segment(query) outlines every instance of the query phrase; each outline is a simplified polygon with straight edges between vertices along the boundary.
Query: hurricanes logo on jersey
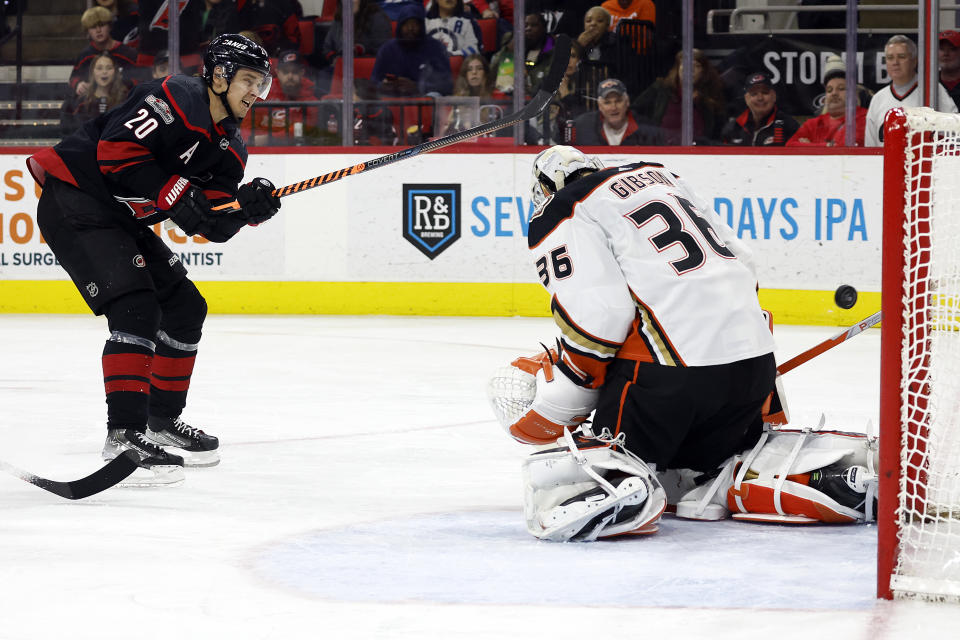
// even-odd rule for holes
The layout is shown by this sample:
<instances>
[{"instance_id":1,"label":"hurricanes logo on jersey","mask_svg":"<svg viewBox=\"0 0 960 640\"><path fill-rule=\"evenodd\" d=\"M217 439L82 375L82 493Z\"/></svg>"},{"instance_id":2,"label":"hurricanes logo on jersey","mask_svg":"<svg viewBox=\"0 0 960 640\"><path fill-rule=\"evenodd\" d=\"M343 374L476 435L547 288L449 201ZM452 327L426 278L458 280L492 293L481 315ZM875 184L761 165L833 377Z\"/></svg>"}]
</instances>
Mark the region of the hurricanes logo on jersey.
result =
<instances>
[{"instance_id":1,"label":"hurricanes logo on jersey","mask_svg":"<svg viewBox=\"0 0 960 640\"><path fill-rule=\"evenodd\" d=\"M86 288L90 297L96 297L99 292L98 284L91 282L86 285Z\"/></svg>"},{"instance_id":2,"label":"hurricanes logo on jersey","mask_svg":"<svg viewBox=\"0 0 960 640\"><path fill-rule=\"evenodd\" d=\"M461 184L403 184L403 237L431 260L454 243L460 237L461 215L460 204Z\"/></svg>"},{"instance_id":3,"label":"hurricanes logo on jersey","mask_svg":"<svg viewBox=\"0 0 960 640\"><path fill-rule=\"evenodd\" d=\"M135 267L142 268L146 266L145 260L141 254L136 254L133 259L133 263Z\"/></svg>"}]
</instances>

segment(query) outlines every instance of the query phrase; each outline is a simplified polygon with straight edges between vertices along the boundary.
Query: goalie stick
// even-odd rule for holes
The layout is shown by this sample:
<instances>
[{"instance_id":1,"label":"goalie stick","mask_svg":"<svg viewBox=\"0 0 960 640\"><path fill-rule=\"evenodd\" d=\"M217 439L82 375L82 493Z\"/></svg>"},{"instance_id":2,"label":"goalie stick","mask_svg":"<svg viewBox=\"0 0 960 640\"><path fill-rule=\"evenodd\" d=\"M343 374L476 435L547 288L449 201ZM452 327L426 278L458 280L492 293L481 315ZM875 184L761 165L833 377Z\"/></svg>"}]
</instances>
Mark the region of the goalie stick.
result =
<instances>
[{"instance_id":1,"label":"goalie stick","mask_svg":"<svg viewBox=\"0 0 960 640\"><path fill-rule=\"evenodd\" d=\"M869 328L873 327L881 321L882 312L879 311L846 329L840 333L795 356L777 367L777 374L781 375L825 352Z\"/></svg>"},{"instance_id":2,"label":"goalie stick","mask_svg":"<svg viewBox=\"0 0 960 640\"><path fill-rule=\"evenodd\" d=\"M345 177L362 173L442 148L514 125L537 116L548 106L557 90L567 67L571 45L569 36L562 34L556 36L551 65L540 89L522 109L503 118L383 156L274 190L273 195L281 198L339 180ZM238 202L234 201L213 207L214 210L235 209L239 208Z\"/></svg>"},{"instance_id":3,"label":"goalie stick","mask_svg":"<svg viewBox=\"0 0 960 640\"><path fill-rule=\"evenodd\" d=\"M105 490L115 485L129 476L139 465L139 456L133 451L127 450L93 473L79 480L64 482L43 478L0 460L0 469L33 485L67 499L76 500L85 498Z\"/></svg>"}]
</instances>

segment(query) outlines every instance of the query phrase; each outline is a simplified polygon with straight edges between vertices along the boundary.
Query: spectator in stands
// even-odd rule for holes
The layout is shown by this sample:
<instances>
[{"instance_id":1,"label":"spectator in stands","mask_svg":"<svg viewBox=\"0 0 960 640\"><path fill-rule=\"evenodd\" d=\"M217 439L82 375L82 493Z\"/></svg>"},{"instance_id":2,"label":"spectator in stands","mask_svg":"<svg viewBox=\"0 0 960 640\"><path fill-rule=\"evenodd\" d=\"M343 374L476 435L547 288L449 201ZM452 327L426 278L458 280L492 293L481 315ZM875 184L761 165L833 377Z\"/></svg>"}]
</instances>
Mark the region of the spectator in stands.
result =
<instances>
[{"instance_id":1,"label":"spectator in stands","mask_svg":"<svg viewBox=\"0 0 960 640\"><path fill-rule=\"evenodd\" d=\"M127 96L128 88L123 81L121 70L113 56L106 52L102 52L93 58L89 67L87 83L90 88L83 94L74 94L67 98L62 105L60 122L61 134L65 136L75 131L84 123L97 117L122 102Z\"/></svg>"},{"instance_id":2,"label":"spectator in stands","mask_svg":"<svg viewBox=\"0 0 960 640\"><path fill-rule=\"evenodd\" d=\"M939 51L938 55L940 80L958 108L960 108L960 32L953 30L946 30L939 33Z\"/></svg>"},{"instance_id":3,"label":"spectator in stands","mask_svg":"<svg viewBox=\"0 0 960 640\"><path fill-rule=\"evenodd\" d=\"M166 0L139 0L139 21L138 32L140 37L138 51L138 64L147 67L152 65L154 56L161 50L167 49L169 45L169 36L170 2ZM183 6L177 18L180 36L179 49L182 71L191 74L202 62L199 55L202 36L202 15L205 7L203 3L193 0Z\"/></svg>"},{"instance_id":4,"label":"spectator in stands","mask_svg":"<svg viewBox=\"0 0 960 640\"><path fill-rule=\"evenodd\" d=\"M507 96L495 87L495 79L491 71L490 65L482 54L473 54L465 58L455 81L453 95L457 97L476 97L480 99L478 117L480 123L485 123L498 118L502 116L504 105L496 102L506 100ZM512 130L505 129L494 133L493 137L505 137L512 136ZM455 121L458 114L454 112L460 107L454 107L450 115L450 120Z\"/></svg>"},{"instance_id":5,"label":"spectator in stands","mask_svg":"<svg viewBox=\"0 0 960 640\"><path fill-rule=\"evenodd\" d=\"M693 126L694 142L698 144L715 144L718 139L724 116L724 104L721 77L700 49L693 49ZM681 93L682 51L676 54L674 63L666 76L658 79L633 102L633 110L663 130L664 144L677 145L681 143Z\"/></svg>"},{"instance_id":6,"label":"spectator in stands","mask_svg":"<svg viewBox=\"0 0 960 640\"><path fill-rule=\"evenodd\" d=\"M102 53L107 52L113 57L113 62L123 68L133 70L136 63L137 53L131 48L114 39L111 35L112 14L104 7L97 6L86 10L81 17L81 24L87 32L91 42L77 56L69 81L77 96L85 96L89 86L90 65L94 59Z\"/></svg>"},{"instance_id":7,"label":"spectator in stands","mask_svg":"<svg viewBox=\"0 0 960 640\"><path fill-rule=\"evenodd\" d=\"M170 75L169 55L167 50L161 50L154 56L151 74L153 79L158 79Z\"/></svg>"},{"instance_id":8,"label":"spectator in stands","mask_svg":"<svg viewBox=\"0 0 960 640\"><path fill-rule=\"evenodd\" d=\"M615 31L618 23L621 19L640 20L645 20L655 24L656 20L656 8L653 0L605 0L601 5L608 13L611 17L610 29Z\"/></svg>"},{"instance_id":9,"label":"spectator in stands","mask_svg":"<svg viewBox=\"0 0 960 640\"><path fill-rule=\"evenodd\" d=\"M921 106L922 95L918 89L917 66L917 46L911 39L903 35L894 35L887 42L884 49L884 59L891 82L876 93L870 101L866 120L865 139L865 146L881 146L883 141L883 126L886 113L892 108ZM939 92L938 102L940 111L956 113L958 109L945 88L938 83L937 87Z\"/></svg>"},{"instance_id":10,"label":"spectator in stands","mask_svg":"<svg viewBox=\"0 0 960 640\"><path fill-rule=\"evenodd\" d=\"M618 36L610 30L611 16L603 7L596 6L589 9L585 14L583 31L576 39L583 49L583 60L599 68L600 76L595 80L599 81L609 76L618 76L619 67Z\"/></svg>"},{"instance_id":11,"label":"spectator in stands","mask_svg":"<svg viewBox=\"0 0 960 640\"><path fill-rule=\"evenodd\" d=\"M579 146L605 145L612 146L660 144L660 136L655 128L644 122L630 109L630 102L626 87L619 79L609 78L600 83L597 90L598 100L598 111L585 113L574 120L574 142Z\"/></svg>"},{"instance_id":12,"label":"spectator in stands","mask_svg":"<svg viewBox=\"0 0 960 640\"><path fill-rule=\"evenodd\" d=\"M800 125L795 119L779 110L776 104L777 96L770 75L763 72L748 74L744 86L744 99L747 107L738 117L729 119L722 133L723 144L746 146L783 146L797 131Z\"/></svg>"},{"instance_id":13,"label":"spectator in stands","mask_svg":"<svg viewBox=\"0 0 960 640\"><path fill-rule=\"evenodd\" d=\"M311 145L319 143L318 106L285 106L274 108L257 108L253 119L255 128L254 143L258 145ZM265 102L277 101L292 102L313 102L318 100L314 90L314 84L305 74L306 70L304 61L296 50L281 51L276 65L275 80L272 84Z\"/></svg>"},{"instance_id":14,"label":"spectator in stands","mask_svg":"<svg viewBox=\"0 0 960 640\"><path fill-rule=\"evenodd\" d=\"M507 96L495 88L494 79L488 62L482 54L472 54L465 58L455 81L453 95L464 97L476 96L482 99L503 99Z\"/></svg>"},{"instance_id":15,"label":"spectator in stands","mask_svg":"<svg viewBox=\"0 0 960 640\"><path fill-rule=\"evenodd\" d=\"M235 33L239 30L239 17L236 0L205 0L204 10L201 17L202 42L207 43L217 36L226 33Z\"/></svg>"},{"instance_id":16,"label":"spectator in stands","mask_svg":"<svg viewBox=\"0 0 960 640\"><path fill-rule=\"evenodd\" d=\"M110 11L112 16L112 23L110 32L111 37L115 40L132 46L131 41L137 40L137 28L139 17L137 3L126 0L96 0L97 5Z\"/></svg>"},{"instance_id":17,"label":"spectator in stands","mask_svg":"<svg viewBox=\"0 0 960 640\"><path fill-rule=\"evenodd\" d=\"M424 24L425 14L422 4L405 5L397 23L397 36L382 46L378 52L371 77L382 96L449 95L452 90L452 77L445 47L437 40L427 37Z\"/></svg>"},{"instance_id":18,"label":"spectator in stands","mask_svg":"<svg viewBox=\"0 0 960 640\"><path fill-rule=\"evenodd\" d=\"M264 47L272 57L276 55L282 50L299 49L300 43L299 18L300 5L296 0L238 0L238 21L240 29L254 31L260 35Z\"/></svg>"},{"instance_id":19,"label":"spectator in stands","mask_svg":"<svg viewBox=\"0 0 960 640\"><path fill-rule=\"evenodd\" d=\"M524 28L524 42L526 55L525 74L525 85L526 91L530 96L537 91L551 65L553 54L554 38L547 33L547 25L542 14L538 13L529 13L525 15Z\"/></svg>"},{"instance_id":20,"label":"spectator in stands","mask_svg":"<svg viewBox=\"0 0 960 640\"><path fill-rule=\"evenodd\" d=\"M828 61L823 77L825 91L824 114L809 119L802 124L799 129L787 142L787 146L844 146L846 134L845 120L846 110L846 73L842 61L836 55L837 64L832 65ZM856 122L855 145L862 146L864 142L864 133L867 110L858 104L856 111Z\"/></svg>"},{"instance_id":21,"label":"spectator in stands","mask_svg":"<svg viewBox=\"0 0 960 640\"><path fill-rule=\"evenodd\" d=\"M354 56L375 56L381 46L391 39L393 28L387 15L380 7L375 0L351 0L354 17ZM340 0L332 23L326 34L322 47L323 65L332 65L335 58L342 55L342 0Z\"/></svg>"},{"instance_id":22,"label":"spectator in stands","mask_svg":"<svg viewBox=\"0 0 960 640\"><path fill-rule=\"evenodd\" d=\"M427 35L441 42L446 48L448 55L455 56L466 56L482 52L482 37L479 26L476 22L465 13L464 0L433 0L426 16L425 24Z\"/></svg>"}]
</instances>

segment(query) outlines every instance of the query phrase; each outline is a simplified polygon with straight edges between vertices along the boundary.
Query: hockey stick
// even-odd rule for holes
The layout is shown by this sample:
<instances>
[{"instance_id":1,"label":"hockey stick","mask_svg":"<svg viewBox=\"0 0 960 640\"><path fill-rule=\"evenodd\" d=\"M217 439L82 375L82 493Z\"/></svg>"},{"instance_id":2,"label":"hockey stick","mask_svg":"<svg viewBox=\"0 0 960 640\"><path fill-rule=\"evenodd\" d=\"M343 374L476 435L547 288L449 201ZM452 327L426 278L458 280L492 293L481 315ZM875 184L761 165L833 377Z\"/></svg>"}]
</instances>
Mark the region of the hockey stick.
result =
<instances>
[{"instance_id":1,"label":"hockey stick","mask_svg":"<svg viewBox=\"0 0 960 640\"><path fill-rule=\"evenodd\" d=\"M0 469L27 482L61 497L73 500L82 499L103 491L115 485L129 476L139 465L139 456L133 451L128 450L123 452L117 457L90 475L78 480L67 482L56 481L40 477L0 460Z\"/></svg>"},{"instance_id":2,"label":"hockey stick","mask_svg":"<svg viewBox=\"0 0 960 640\"><path fill-rule=\"evenodd\" d=\"M561 34L556 36L551 65L540 89L522 109L506 117L459 132L433 140L393 153L274 190L273 195L281 198L322 185L337 181L345 177L362 173L442 148L514 125L539 115L548 105L558 89L568 63L571 45L569 36ZM239 204L234 201L213 207L214 210L233 209L239 208Z\"/></svg>"},{"instance_id":3,"label":"hockey stick","mask_svg":"<svg viewBox=\"0 0 960 640\"><path fill-rule=\"evenodd\" d=\"M842 332L824 341L788 360L777 367L777 374L781 375L827 351L858 334L874 326L880 322L882 313L878 311L867 318L853 325Z\"/></svg>"}]
</instances>

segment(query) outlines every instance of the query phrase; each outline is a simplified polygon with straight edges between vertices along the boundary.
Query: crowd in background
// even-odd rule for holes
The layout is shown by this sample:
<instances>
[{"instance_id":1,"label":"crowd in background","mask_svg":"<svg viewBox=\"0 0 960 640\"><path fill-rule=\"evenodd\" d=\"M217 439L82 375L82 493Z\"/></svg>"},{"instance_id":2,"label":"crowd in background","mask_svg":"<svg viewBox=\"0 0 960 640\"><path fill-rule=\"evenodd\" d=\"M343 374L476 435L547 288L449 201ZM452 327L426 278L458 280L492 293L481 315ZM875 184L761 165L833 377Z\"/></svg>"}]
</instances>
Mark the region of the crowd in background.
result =
<instances>
[{"instance_id":1,"label":"crowd in background","mask_svg":"<svg viewBox=\"0 0 960 640\"><path fill-rule=\"evenodd\" d=\"M543 116L527 122L522 135L528 144L629 145L678 145L682 130L682 56L678 34L657 32L657 3L653 0L527 0L523 24L524 61L514 61L513 0L353 0L354 122L350 124L354 144L409 144L497 118L512 108L516 73L521 71L525 98L536 92L551 64L556 37L563 32L573 40L571 57L555 100ZM266 105L258 104L241 131L250 144L340 145L342 140L343 2L334 0L336 10L305 17L299 0L190 0L180 14L180 72L197 73L206 43L221 33L240 32L264 46L274 61L274 82ZM822 71L822 107L803 113L785 113L778 105L778 81L761 65L724 78L704 51L693 50L693 141L701 145L844 145L847 85L841 56L830 55ZM77 56L61 111L63 135L122 101L131 85L169 73L167 3L160 0L99 0L78 19L90 41ZM903 100L915 82L916 46L892 39L885 48L893 96ZM939 44L943 92L952 108L960 90L960 32L943 31ZM877 144L867 125L871 93L861 85L857 88L856 144ZM896 75L897 58L887 51L891 46L908 56L903 73ZM676 16L659 16L675 27ZM659 66L644 65L645 60L657 58ZM495 135L512 137L510 129Z\"/></svg>"}]
</instances>

